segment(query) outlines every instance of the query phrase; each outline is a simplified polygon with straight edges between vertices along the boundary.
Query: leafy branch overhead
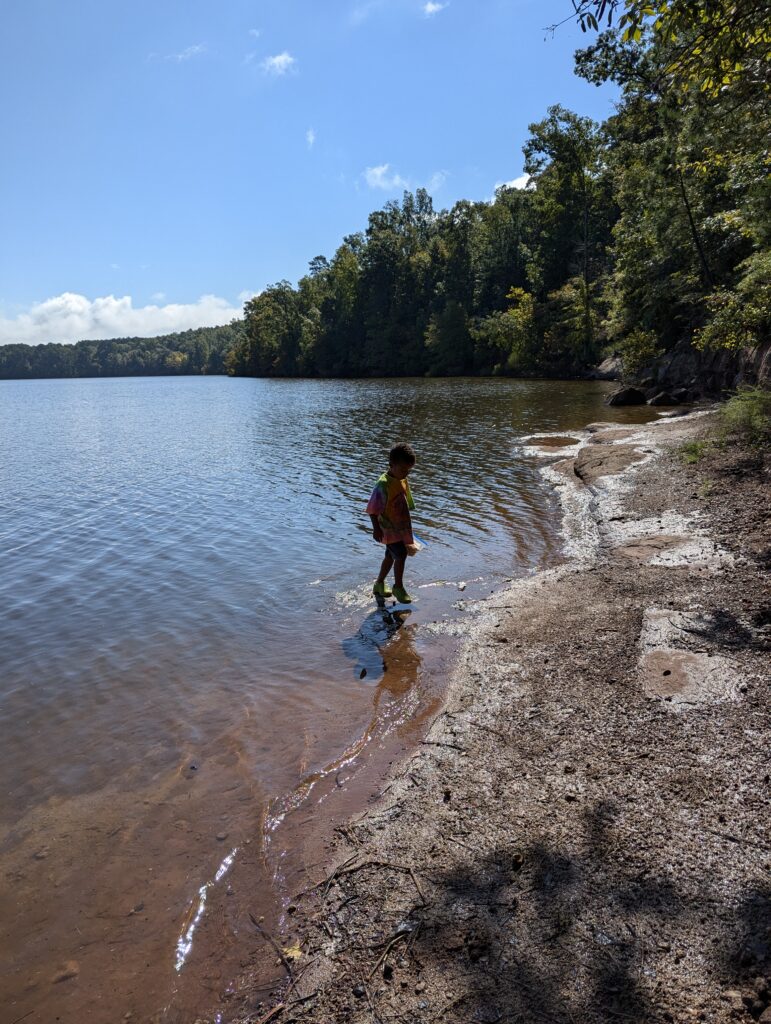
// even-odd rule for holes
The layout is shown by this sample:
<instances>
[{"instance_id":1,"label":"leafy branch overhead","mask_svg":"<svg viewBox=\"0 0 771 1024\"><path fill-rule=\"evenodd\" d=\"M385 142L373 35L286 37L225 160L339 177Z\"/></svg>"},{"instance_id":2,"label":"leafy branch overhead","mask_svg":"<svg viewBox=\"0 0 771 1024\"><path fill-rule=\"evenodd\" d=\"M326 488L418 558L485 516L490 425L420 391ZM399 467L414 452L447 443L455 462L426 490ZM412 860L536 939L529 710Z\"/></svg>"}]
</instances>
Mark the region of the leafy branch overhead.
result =
<instances>
[{"instance_id":1,"label":"leafy branch overhead","mask_svg":"<svg viewBox=\"0 0 771 1024\"><path fill-rule=\"evenodd\" d=\"M574 15L583 31L617 28L621 42L643 45L649 37L666 47L670 55L666 69L668 80L682 88L696 87L714 97L724 88L763 86L768 91L771 74L771 13L767 0L659 0L653 3L642 0L573 0Z\"/></svg>"}]
</instances>

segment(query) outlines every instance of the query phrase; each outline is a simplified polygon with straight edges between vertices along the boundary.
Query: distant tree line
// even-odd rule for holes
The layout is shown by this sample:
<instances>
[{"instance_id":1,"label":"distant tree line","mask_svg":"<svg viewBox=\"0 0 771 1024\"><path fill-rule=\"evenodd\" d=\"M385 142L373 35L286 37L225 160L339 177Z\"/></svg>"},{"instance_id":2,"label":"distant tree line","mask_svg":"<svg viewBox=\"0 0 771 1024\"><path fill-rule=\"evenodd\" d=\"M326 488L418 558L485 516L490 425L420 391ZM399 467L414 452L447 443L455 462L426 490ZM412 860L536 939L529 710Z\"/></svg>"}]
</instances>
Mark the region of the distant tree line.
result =
<instances>
[{"instance_id":1,"label":"distant tree line","mask_svg":"<svg viewBox=\"0 0 771 1024\"><path fill-rule=\"evenodd\" d=\"M240 324L218 327L200 328L153 338L126 338L65 344L56 343L36 345L14 344L0 346L0 379L92 377L151 375L218 374L225 373L225 357L240 335Z\"/></svg>"},{"instance_id":2,"label":"distant tree line","mask_svg":"<svg viewBox=\"0 0 771 1024\"><path fill-rule=\"evenodd\" d=\"M401 374L578 374L610 350L622 352L627 368L641 367L685 337L699 346L743 347L767 339L771 322L770 194L768 173L770 33L765 0L655 0L578 0L572 5L585 30L599 33L592 45L576 54L576 73L593 83L615 81L623 95L614 115L600 126L557 105L532 126L524 150L528 189L500 188L493 202L458 202L449 210L437 211L423 189L370 215L367 230L347 237L331 258L316 257L296 288L282 280L246 303L243 333L226 359L230 374L334 376ZM598 32L615 15L618 27Z\"/></svg>"}]
</instances>

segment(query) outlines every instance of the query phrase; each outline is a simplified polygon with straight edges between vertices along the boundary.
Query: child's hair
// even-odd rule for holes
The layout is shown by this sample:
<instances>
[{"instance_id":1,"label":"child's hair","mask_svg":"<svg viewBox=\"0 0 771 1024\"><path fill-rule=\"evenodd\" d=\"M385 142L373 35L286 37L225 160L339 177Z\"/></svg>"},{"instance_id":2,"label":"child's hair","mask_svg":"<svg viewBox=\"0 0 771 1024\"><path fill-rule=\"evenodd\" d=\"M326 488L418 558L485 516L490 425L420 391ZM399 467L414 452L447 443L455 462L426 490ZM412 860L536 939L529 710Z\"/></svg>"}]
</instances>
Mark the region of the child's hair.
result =
<instances>
[{"instance_id":1,"label":"child's hair","mask_svg":"<svg viewBox=\"0 0 771 1024\"><path fill-rule=\"evenodd\" d=\"M405 442L401 442L394 445L389 452L389 464L405 464L410 466L414 466L416 462L416 456L414 451L410 444Z\"/></svg>"}]
</instances>

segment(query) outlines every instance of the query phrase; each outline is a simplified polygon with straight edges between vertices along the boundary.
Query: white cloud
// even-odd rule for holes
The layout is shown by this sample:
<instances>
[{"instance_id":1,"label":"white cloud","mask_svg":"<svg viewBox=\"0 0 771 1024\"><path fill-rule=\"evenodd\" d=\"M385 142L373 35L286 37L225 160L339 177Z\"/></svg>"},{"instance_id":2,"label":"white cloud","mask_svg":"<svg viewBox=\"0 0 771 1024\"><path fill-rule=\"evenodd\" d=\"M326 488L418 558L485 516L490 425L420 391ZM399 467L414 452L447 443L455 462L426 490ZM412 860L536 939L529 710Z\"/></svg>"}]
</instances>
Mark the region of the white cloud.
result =
<instances>
[{"instance_id":1,"label":"white cloud","mask_svg":"<svg viewBox=\"0 0 771 1024\"><path fill-rule=\"evenodd\" d=\"M241 306L234 307L225 299L212 295L204 295L195 302L183 304L150 305L134 308L131 296L116 297L112 295L91 299L79 294L66 292L31 306L29 310L11 318L0 315L0 344L17 343L37 344L49 342L71 343L80 340L138 336L147 337L205 326L217 326L229 323L232 318L241 316Z\"/></svg>"},{"instance_id":2,"label":"white cloud","mask_svg":"<svg viewBox=\"0 0 771 1024\"><path fill-rule=\"evenodd\" d=\"M448 176L448 172L440 169L432 174L426 186L427 191L432 194L442 188Z\"/></svg>"},{"instance_id":3,"label":"white cloud","mask_svg":"<svg viewBox=\"0 0 771 1024\"><path fill-rule=\"evenodd\" d=\"M449 2L434 2L434 0L428 0L423 6L423 12L426 17L430 17L438 13L449 6Z\"/></svg>"},{"instance_id":4,"label":"white cloud","mask_svg":"<svg viewBox=\"0 0 771 1024\"><path fill-rule=\"evenodd\" d=\"M253 290L247 289L240 291L237 297L238 301L243 304L262 293Z\"/></svg>"},{"instance_id":5,"label":"white cloud","mask_svg":"<svg viewBox=\"0 0 771 1024\"><path fill-rule=\"evenodd\" d=\"M359 25L366 21L373 12L384 5L384 0L363 0L363 2L357 3L352 10L350 16L350 20L353 25Z\"/></svg>"},{"instance_id":6,"label":"white cloud","mask_svg":"<svg viewBox=\"0 0 771 1024\"><path fill-rule=\"evenodd\" d=\"M297 62L295 58L286 51L279 54L265 58L260 65L265 74L277 76L282 76L294 69Z\"/></svg>"},{"instance_id":7,"label":"white cloud","mask_svg":"<svg viewBox=\"0 0 771 1024\"><path fill-rule=\"evenodd\" d=\"M151 299L155 302L161 302L166 298L166 294L162 291L157 291L151 295Z\"/></svg>"},{"instance_id":8,"label":"white cloud","mask_svg":"<svg viewBox=\"0 0 771 1024\"><path fill-rule=\"evenodd\" d=\"M398 189L405 189L409 188L409 183L396 172L391 172L390 164L386 163L378 166L365 168L363 175L368 186L373 189L381 189L385 191L390 191Z\"/></svg>"},{"instance_id":9,"label":"white cloud","mask_svg":"<svg viewBox=\"0 0 771 1024\"><path fill-rule=\"evenodd\" d=\"M315 143L316 139L316 133L313 128L309 128L305 134L306 142L309 149L312 149Z\"/></svg>"},{"instance_id":10,"label":"white cloud","mask_svg":"<svg viewBox=\"0 0 771 1024\"><path fill-rule=\"evenodd\" d=\"M164 59L179 62L184 62L202 54L207 50L204 44L195 44L180 52L165 55Z\"/></svg>"},{"instance_id":11,"label":"white cloud","mask_svg":"<svg viewBox=\"0 0 771 1024\"><path fill-rule=\"evenodd\" d=\"M261 35L261 30L256 28L250 28L248 34L255 38L259 38Z\"/></svg>"},{"instance_id":12,"label":"white cloud","mask_svg":"<svg viewBox=\"0 0 771 1024\"><path fill-rule=\"evenodd\" d=\"M530 177L526 172L520 176L508 181L496 182L494 188L494 192L497 192L501 188L512 188L522 190L527 188Z\"/></svg>"}]
</instances>

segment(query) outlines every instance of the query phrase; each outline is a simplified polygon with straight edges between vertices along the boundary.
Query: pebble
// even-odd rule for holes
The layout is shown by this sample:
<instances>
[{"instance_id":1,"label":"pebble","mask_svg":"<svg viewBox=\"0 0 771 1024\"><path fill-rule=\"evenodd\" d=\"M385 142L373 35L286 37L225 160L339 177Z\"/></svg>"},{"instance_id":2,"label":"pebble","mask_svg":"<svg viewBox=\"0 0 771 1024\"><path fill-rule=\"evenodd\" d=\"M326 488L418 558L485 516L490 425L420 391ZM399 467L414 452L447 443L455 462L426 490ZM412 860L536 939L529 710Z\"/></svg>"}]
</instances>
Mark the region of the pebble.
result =
<instances>
[{"instance_id":1,"label":"pebble","mask_svg":"<svg viewBox=\"0 0 771 1024\"><path fill-rule=\"evenodd\" d=\"M352 991L353 995L357 998L363 998L366 994L366 990L362 984L358 984L353 987Z\"/></svg>"},{"instance_id":2,"label":"pebble","mask_svg":"<svg viewBox=\"0 0 771 1024\"><path fill-rule=\"evenodd\" d=\"M78 962L74 960L70 960L65 962L59 970L55 972L51 979L52 984L59 983L76 978L79 974L79 966Z\"/></svg>"},{"instance_id":3,"label":"pebble","mask_svg":"<svg viewBox=\"0 0 771 1024\"><path fill-rule=\"evenodd\" d=\"M226 832L221 832L217 833L216 838L219 841L223 841L227 839L228 837L228 833Z\"/></svg>"},{"instance_id":4,"label":"pebble","mask_svg":"<svg viewBox=\"0 0 771 1024\"><path fill-rule=\"evenodd\" d=\"M421 981L416 984L414 990L417 995L425 991L426 987L426 983Z\"/></svg>"}]
</instances>

